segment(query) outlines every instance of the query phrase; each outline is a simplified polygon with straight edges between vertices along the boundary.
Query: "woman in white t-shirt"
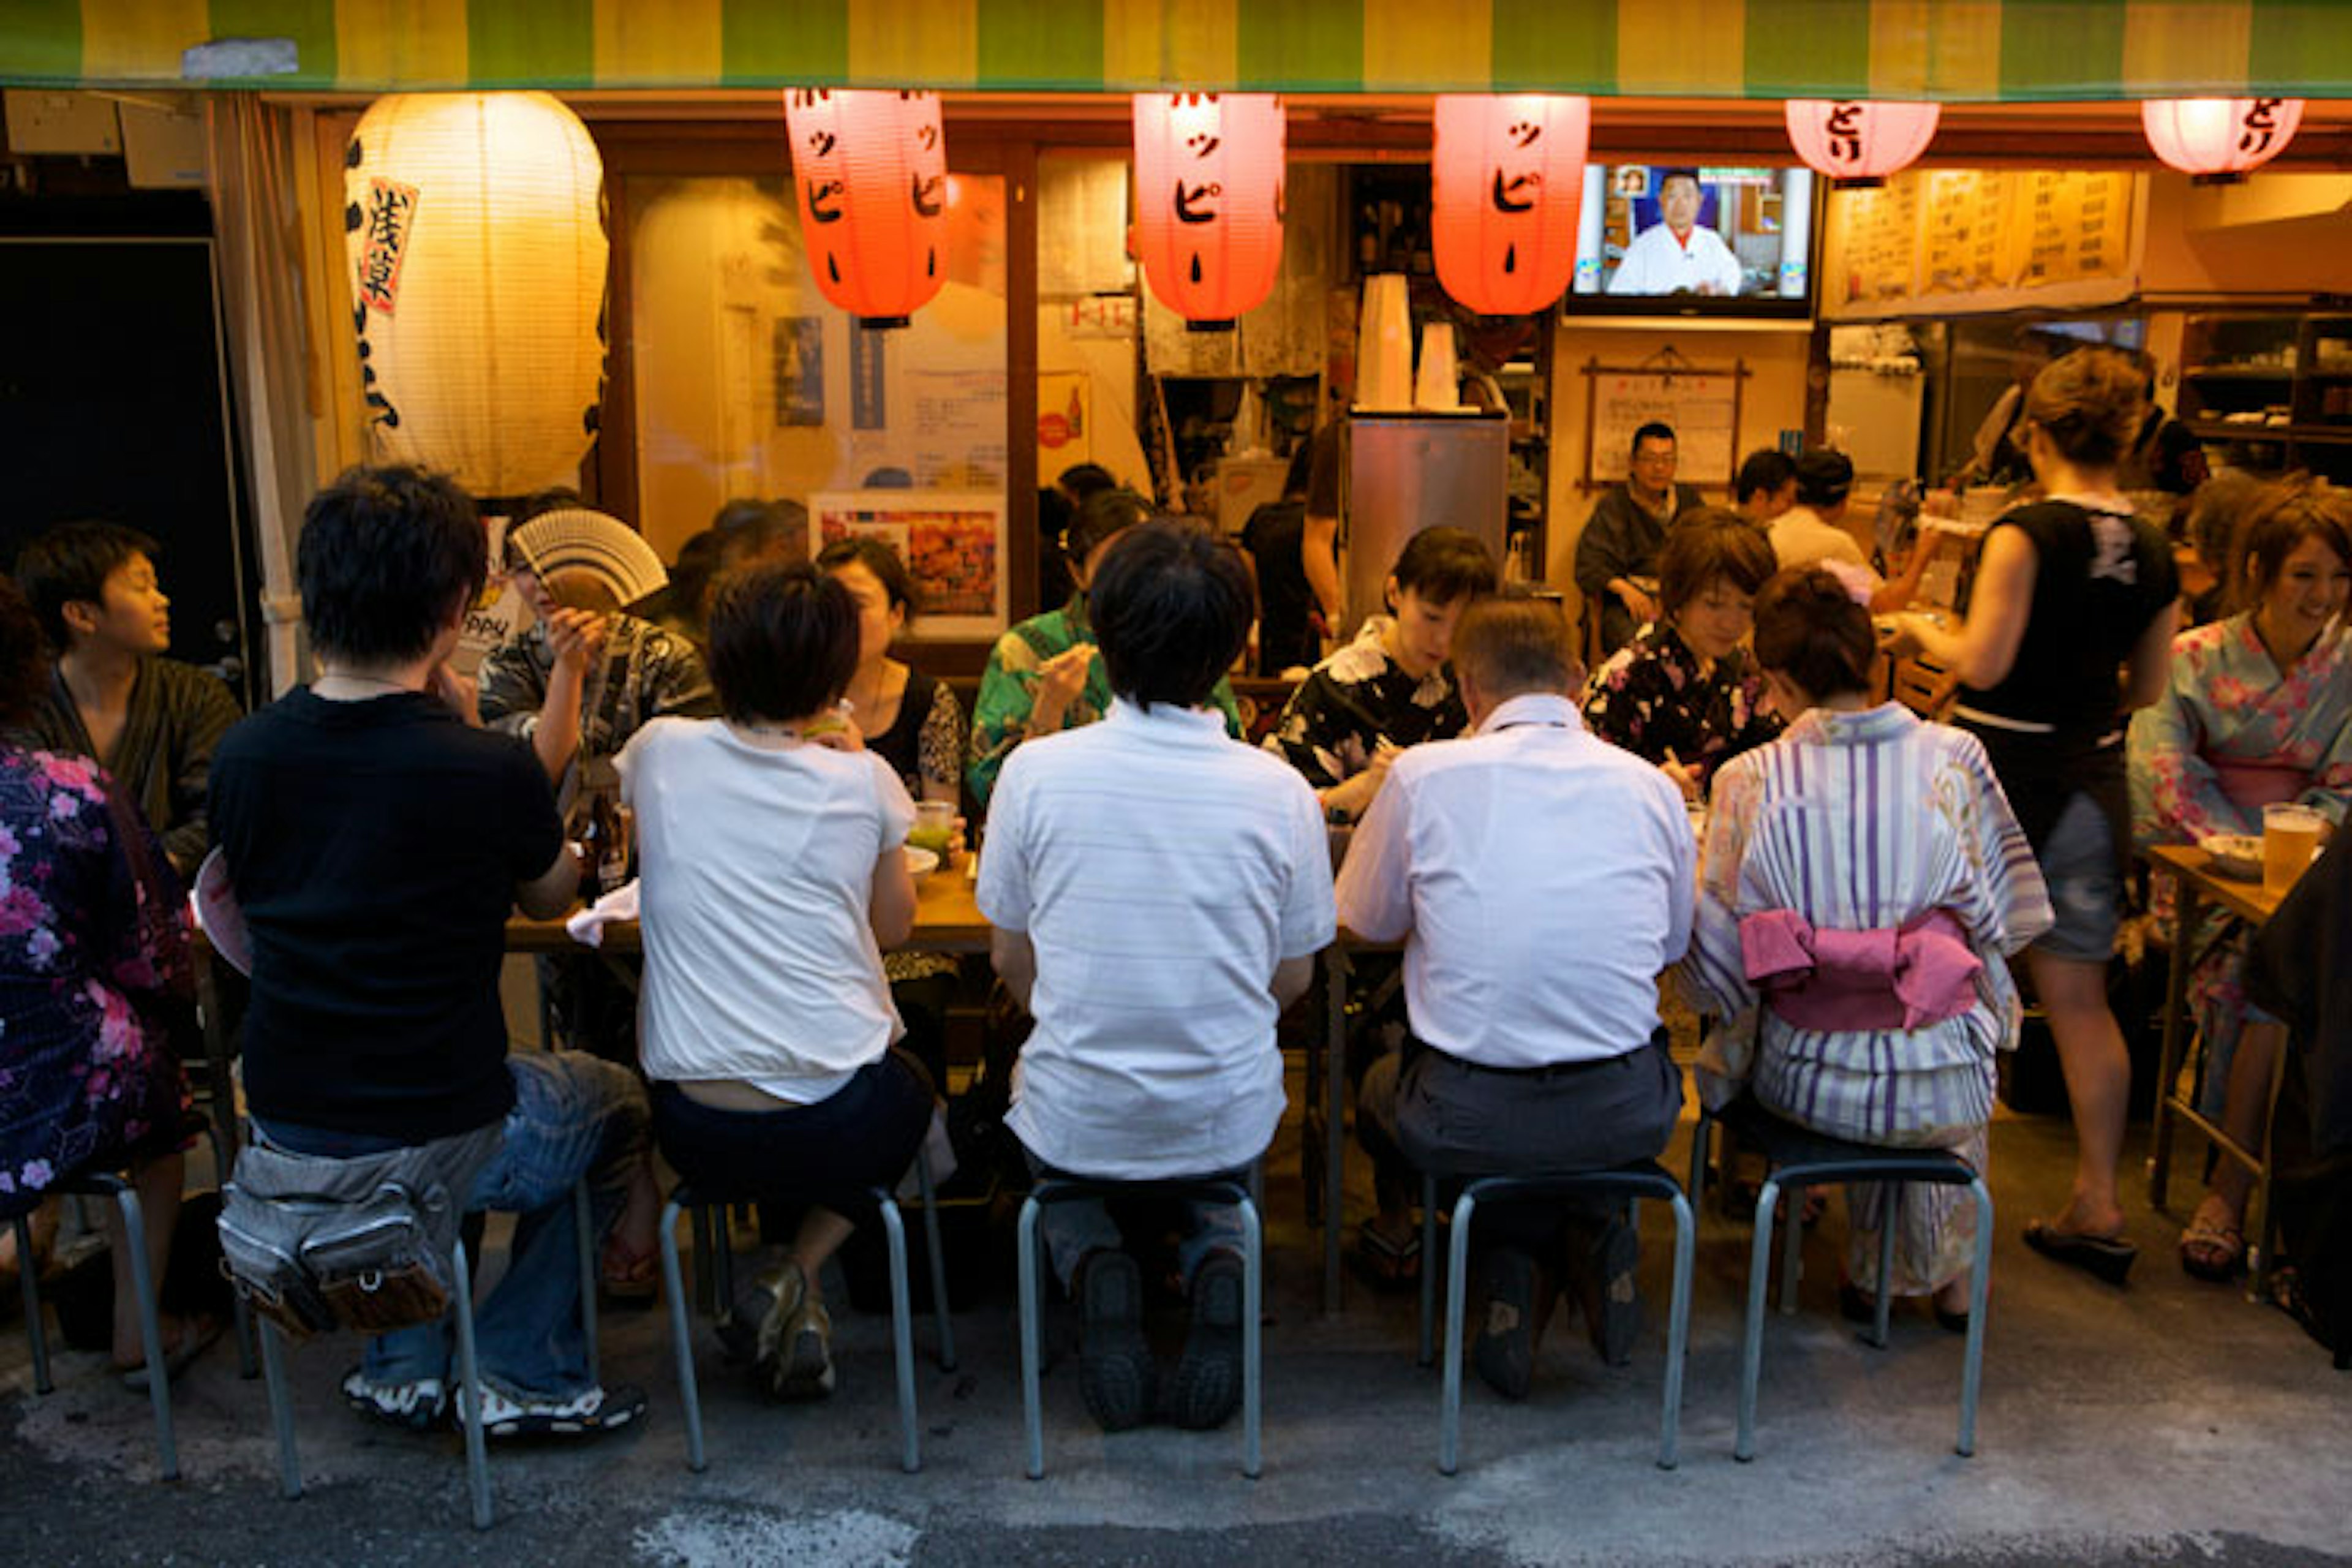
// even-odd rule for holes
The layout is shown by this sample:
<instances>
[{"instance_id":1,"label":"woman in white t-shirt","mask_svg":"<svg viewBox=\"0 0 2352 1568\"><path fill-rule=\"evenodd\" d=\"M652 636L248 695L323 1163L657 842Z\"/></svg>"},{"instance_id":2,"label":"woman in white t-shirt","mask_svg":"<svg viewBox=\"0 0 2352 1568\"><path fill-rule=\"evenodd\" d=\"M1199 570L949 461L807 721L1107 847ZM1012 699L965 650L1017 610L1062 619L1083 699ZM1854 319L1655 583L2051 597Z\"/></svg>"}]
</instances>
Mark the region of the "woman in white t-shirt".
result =
<instances>
[{"instance_id":1,"label":"woman in white t-shirt","mask_svg":"<svg viewBox=\"0 0 2352 1568\"><path fill-rule=\"evenodd\" d=\"M783 1258L759 1277L758 1376L778 1398L822 1397L835 1381L817 1271L871 1206L870 1189L894 1184L912 1161L932 1115L933 1088L920 1066L892 1047L903 1032L883 976L880 948L906 940L916 900L901 848L915 813L902 783L835 710L858 656L857 606L841 584L806 565L757 565L720 580L711 606L709 664L723 719L657 719L641 729L620 757L625 801L634 809L641 866L645 959L639 1039L662 1152L690 1184L709 1191L813 1204Z\"/></svg>"}]
</instances>

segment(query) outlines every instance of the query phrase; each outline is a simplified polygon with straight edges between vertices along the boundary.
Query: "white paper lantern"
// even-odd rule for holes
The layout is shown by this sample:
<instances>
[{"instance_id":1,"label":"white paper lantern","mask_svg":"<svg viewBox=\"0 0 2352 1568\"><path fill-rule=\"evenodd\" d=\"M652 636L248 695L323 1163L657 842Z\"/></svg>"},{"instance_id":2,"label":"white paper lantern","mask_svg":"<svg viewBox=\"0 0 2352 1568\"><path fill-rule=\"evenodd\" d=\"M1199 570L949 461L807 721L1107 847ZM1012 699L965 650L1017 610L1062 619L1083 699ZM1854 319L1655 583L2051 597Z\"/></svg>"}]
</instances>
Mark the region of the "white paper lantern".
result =
<instances>
[{"instance_id":1,"label":"white paper lantern","mask_svg":"<svg viewBox=\"0 0 2352 1568\"><path fill-rule=\"evenodd\" d=\"M585 126L555 98L541 92L387 95L364 113L346 149L346 245L374 459L446 470L479 497L513 497L572 480L596 433L605 371L604 310L608 247L602 221L602 162Z\"/></svg>"}]
</instances>

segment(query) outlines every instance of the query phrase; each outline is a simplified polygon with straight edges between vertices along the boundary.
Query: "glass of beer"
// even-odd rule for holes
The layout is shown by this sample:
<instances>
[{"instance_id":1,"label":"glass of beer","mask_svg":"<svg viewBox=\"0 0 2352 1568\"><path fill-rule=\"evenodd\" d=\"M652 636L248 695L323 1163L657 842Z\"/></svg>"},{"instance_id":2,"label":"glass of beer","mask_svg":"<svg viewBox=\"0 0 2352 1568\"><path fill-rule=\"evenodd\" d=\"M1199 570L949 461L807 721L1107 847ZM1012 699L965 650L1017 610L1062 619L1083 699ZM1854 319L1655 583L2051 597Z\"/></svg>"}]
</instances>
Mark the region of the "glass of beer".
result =
<instances>
[{"instance_id":1,"label":"glass of beer","mask_svg":"<svg viewBox=\"0 0 2352 1568\"><path fill-rule=\"evenodd\" d=\"M2263 842L2264 884L2267 890L2282 893L2291 889L2310 863L2320 844L2326 819L2315 809L2294 804L2273 804L2263 808Z\"/></svg>"},{"instance_id":2,"label":"glass of beer","mask_svg":"<svg viewBox=\"0 0 2352 1568\"><path fill-rule=\"evenodd\" d=\"M908 843L913 847L930 850L938 856L940 864L943 867L950 862L950 847L953 837L956 809L951 803L923 801L916 805L917 819L908 835Z\"/></svg>"}]
</instances>

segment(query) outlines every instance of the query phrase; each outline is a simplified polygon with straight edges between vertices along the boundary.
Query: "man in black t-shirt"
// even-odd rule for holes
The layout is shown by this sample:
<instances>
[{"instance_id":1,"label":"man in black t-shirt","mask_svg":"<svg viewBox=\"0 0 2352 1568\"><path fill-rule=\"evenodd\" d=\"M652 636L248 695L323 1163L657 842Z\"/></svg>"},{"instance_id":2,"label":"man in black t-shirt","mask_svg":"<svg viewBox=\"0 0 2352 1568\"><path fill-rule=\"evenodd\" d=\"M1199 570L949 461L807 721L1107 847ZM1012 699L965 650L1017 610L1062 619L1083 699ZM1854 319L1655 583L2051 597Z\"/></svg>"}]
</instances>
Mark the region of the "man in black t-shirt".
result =
<instances>
[{"instance_id":1,"label":"man in black t-shirt","mask_svg":"<svg viewBox=\"0 0 2352 1568\"><path fill-rule=\"evenodd\" d=\"M477 1317L485 1427L492 1436L603 1431L630 1422L645 1406L641 1390L598 1386L584 1349L572 1189L584 1174L651 1239L645 1094L627 1070L581 1055L509 1055L497 984L509 906L546 918L568 905L580 878L544 773L526 742L480 730L470 685L446 665L487 569L485 534L471 500L449 480L395 467L350 471L311 501L299 545L298 575L320 676L241 722L221 744L210 778L210 819L247 923L253 952L252 1001L246 1026L245 1082L257 1139L300 1154L342 1160L451 1142L499 1124L500 1148L471 1181L467 1207L518 1213L509 1269ZM446 1324L379 1336L342 1387L354 1409L401 1426L428 1426L448 1407Z\"/></svg>"}]
</instances>

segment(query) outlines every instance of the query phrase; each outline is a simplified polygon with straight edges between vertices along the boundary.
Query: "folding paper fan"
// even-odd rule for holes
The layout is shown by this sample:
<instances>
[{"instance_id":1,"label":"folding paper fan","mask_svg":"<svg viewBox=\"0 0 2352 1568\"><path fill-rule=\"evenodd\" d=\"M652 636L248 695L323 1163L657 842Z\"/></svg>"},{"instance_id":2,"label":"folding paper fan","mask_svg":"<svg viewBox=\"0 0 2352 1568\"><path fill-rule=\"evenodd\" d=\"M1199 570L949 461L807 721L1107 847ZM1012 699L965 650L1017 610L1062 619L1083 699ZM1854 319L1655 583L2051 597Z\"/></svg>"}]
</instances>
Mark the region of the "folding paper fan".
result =
<instances>
[{"instance_id":1,"label":"folding paper fan","mask_svg":"<svg viewBox=\"0 0 2352 1568\"><path fill-rule=\"evenodd\" d=\"M614 516L583 509L559 509L537 515L512 533L514 548L542 579L562 572L587 572L609 586L619 603L628 605L666 586L667 574L657 554L640 535Z\"/></svg>"}]
</instances>

